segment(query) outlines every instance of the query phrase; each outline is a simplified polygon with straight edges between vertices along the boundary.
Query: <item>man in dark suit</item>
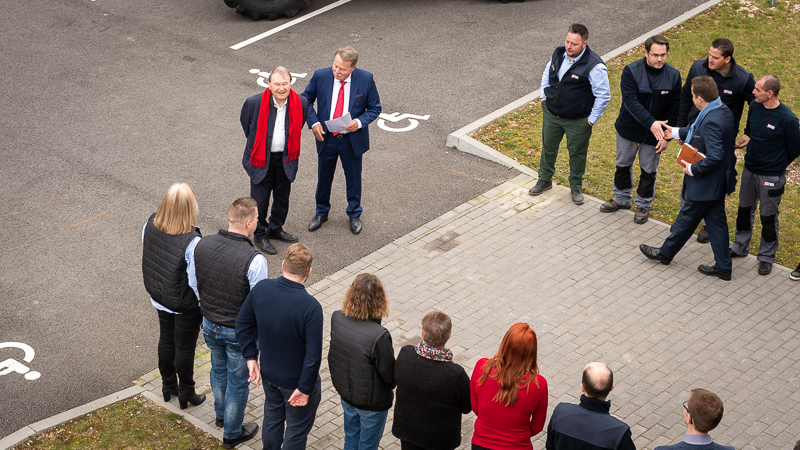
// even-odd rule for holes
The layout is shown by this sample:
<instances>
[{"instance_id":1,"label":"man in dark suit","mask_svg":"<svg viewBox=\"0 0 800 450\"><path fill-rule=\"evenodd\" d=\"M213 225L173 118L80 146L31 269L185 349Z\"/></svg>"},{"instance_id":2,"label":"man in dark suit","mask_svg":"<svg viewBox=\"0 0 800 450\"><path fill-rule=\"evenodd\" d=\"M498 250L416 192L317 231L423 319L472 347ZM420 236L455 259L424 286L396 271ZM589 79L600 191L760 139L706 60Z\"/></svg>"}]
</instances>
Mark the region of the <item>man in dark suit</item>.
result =
<instances>
[{"instance_id":1,"label":"man in dark suit","mask_svg":"<svg viewBox=\"0 0 800 450\"><path fill-rule=\"evenodd\" d=\"M240 119L247 141L242 163L251 180L251 197L258 202L258 222L254 237L255 244L266 254L273 255L278 252L271 243L270 238L289 243L297 242L298 238L283 230L288 211L291 184L295 179L297 172L300 147L300 133L307 117L308 101L291 89L291 77L289 72L284 66L278 66L269 74L268 87L263 93L248 98L243 105ZM271 213L267 222L270 194L273 198ZM275 133L276 123L282 132Z\"/></svg>"},{"instance_id":2,"label":"man in dark suit","mask_svg":"<svg viewBox=\"0 0 800 450\"><path fill-rule=\"evenodd\" d=\"M674 257L686 243L701 220L705 219L715 262L714 266L699 265L698 270L705 275L716 276L727 281L731 279L732 264L729 249L729 238L724 201L725 197L734 191L736 183L736 157L734 148L737 131L735 127L733 114L720 100L714 80L706 75L694 79L692 85L693 102L700 112L692 126L687 128L665 128L666 139L678 138L692 145L705 155L704 159L692 164L682 160L685 175L682 193L684 203L674 224L673 231L659 249L643 244L639 248L645 256L666 265L670 263Z\"/></svg>"},{"instance_id":3,"label":"man in dark suit","mask_svg":"<svg viewBox=\"0 0 800 450\"><path fill-rule=\"evenodd\" d=\"M362 156L369 148L368 125L377 118L381 111L381 105L377 89L371 73L356 68L359 53L350 46L336 49L333 67L315 71L307 87L301 95L308 100L308 122L317 141L318 165L318 181L316 193L316 213L309 225L309 231L316 231L329 217L331 187L337 163L340 158L346 181L346 189L348 204L346 212L350 219L350 229L353 234L360 234L362 227L360 217L362 212L361 201L361 184ZM345 116L349 111L352 121L341 133L329 132L326 121ZM312 107L317 101L317 111Z\"/></svg>"}]
</instances>

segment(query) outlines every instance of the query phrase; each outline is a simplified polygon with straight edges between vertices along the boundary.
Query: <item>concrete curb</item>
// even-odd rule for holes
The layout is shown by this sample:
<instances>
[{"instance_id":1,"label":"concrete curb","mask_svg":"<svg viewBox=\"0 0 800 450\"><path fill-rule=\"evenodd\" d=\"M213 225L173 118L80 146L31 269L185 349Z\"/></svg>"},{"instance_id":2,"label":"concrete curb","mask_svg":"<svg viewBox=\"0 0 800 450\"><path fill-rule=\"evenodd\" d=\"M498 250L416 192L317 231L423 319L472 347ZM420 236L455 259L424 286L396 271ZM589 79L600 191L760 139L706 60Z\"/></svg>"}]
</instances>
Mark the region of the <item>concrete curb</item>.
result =
<instances>
[{"instance_id":1,"label":"concrete curb","mask_svg":"<svg viewBox=\"0 0 800 450\"><path fill-rule=\"evenodd\" d=\"M140 386L133 386L64 412L31 424L23 428L0 440L0 448L6 449L19 444L32 436L39 434L49 429L96 410L117 402L145 392Z\"/></svg>"},{"instance_id":2,"label":"concrete curb","mask_svg":"<svg viewBox=\"0 0 800 450\"><path fill-rule=\"evenodd\" d=\"M538 178L538 173L532 169L524 165L494 149L470 137L469 134L499 118L511 112L521 108L535 100L539 97L539 87L535 91L449 134L446 139L446 146L454 148L464 152L469 153L518 170L523 173ZM666 23L640 36L602 56L603 61L607 61L624 53L642 43L649 37L666 31L692 18L718 4L722 0L710 0Z\"/></svg>"}]
</instances>

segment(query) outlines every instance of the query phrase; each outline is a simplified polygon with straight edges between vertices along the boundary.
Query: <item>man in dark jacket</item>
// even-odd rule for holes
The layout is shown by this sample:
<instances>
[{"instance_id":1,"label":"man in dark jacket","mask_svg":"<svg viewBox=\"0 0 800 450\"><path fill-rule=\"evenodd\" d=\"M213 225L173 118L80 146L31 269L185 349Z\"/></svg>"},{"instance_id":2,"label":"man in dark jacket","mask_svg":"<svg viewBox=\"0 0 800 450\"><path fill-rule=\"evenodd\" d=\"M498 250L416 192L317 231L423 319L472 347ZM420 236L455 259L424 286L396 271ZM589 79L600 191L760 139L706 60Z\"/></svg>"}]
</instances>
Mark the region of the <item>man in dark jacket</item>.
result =
<instances>
[{"instance_id":1,"label":"man in dark jacket","mask_svg":"<svg viewBox=\"0 0 800 450\"><path fill-rule=\"evenodd\" d=\"M530 195L536 196L551 188L559 146L562 139L566 133L570 168L569 181L573 203L578 205L583 204L582 183L587 161L588 148L593 126L603 114L610 99L610 92L607 69L600 57L588 47L588 30L583 24L573 24L569 28L564 45L556 48L542 75L540 95L543 112L542 137L542 152L538 174L539 179L534 187L529 190Z\"/></svg>"},{"instance_id":2,"label":"man in dark jacket","mask_svg":"<svg viewBox=\"0 0 800 450\"><path fill-rule=\"evenodd\" d=\"M246 99L241 112L240 121L247 140L242 163L251 181L250 191L252 196L258 203L258 225L254 235L255 242L264 253L274 255L277 251L268 239L272 238L289 243L297 242L297 237L286 232L283 228L288 212L291 185L297 174L300 149L300 134L306 119L308 101L291 90L291 75L285 67L277 66L270 74L268 84L269 88L262 93ZM273 199L271 213L267 222L267 214L271 195ZM279 132L274 132L277 124Z\"/></svg>"},{"instance_id":3,"label":"man in dark jacket","mask_svg":"<svg viewBox=\"0 0 800 450\"><path fill-rule=\"evenodd\" d=\"M319 373L322 351L323 315L319 302L306 291L304 285L311 272L312 256L308 248L299 242L289 247L282 265L282 276L276 279L268 279L259 283L247 297L236 321L236 336L246 359L251 381L260 382L263 376L265 394L262 439L263 448L267 450L300 450L306 448L307 437L313 426L316 412L321 400L321 380ZM257 360L260 349L261 355L260 371Z\"/></svg>"},{"instance_id":4,"label":"man in dark jacket","mask_svg":"<svg viewBox=\"0 0 800 450\"><path fill-rule=\"evenodd\" d=\"M554 410L547 428L546 450L565 450L578 448L586 450L635 450L629 426L620 420L610 415L611 402L605 400L614 387L612 371L604 363L593 362L586 365L582 375L580 404L559 403Z\"/></svg>"},{"instance_id":5,"label":"man in dark jacket","mask_svg":"<svg viewBox=\"0 0 800 450\"><path fill-rule=\"evenodd\" d=\"M706 219L708 226L708 233L715 259L714 266L700 265L697 270L705 275L718 277L730 281L732 268L729 250L729 239L725 208L725 197L734 191L736 183L735 129L731 112L719 99L714 81L709 77L699 77L694 80L692 88L694 103L701 112L690 128L674 128L666 130L666 136L678 138L697 148L705 157L694 163L682 160L685 175L682 192L683 204L674 225L674 230L659 249L644 244L640 245L641 252L648 258L668 265L686 243L701 220Z\"/></svg>"},{"instance_id":6,"label":"man in dark jacket","mask_svg":"<svg viewBox=\"0 0 800 450\"><path fill-rule=\"evenodd\" d=\"M672 125L676 124L680 98L681 81L680 72L666 62L669 45L668 40L659 34L647 39L645 43L645 57L626 66L623 70L620 86L622 95L622 104L616 124L616 171L614 179L613 198L601 205L600 212L611 213L623 208L630 209L633 190L633 164L638 152L641 171L635 204L637 208L634 218L634 223L641 224L647 222L655 192L655 182L661 153L667 148L669 141L665 140L663 130L659 121L666 120Z\"/></svg>"},{"instance_id":7,"label":"man in dark jacket","mask_svg":"<svg viewBox=\"0 0 800 450\"><path fill-rule=\"evenodd\" d=\"M233 202L228 211L228 230L220 230L218 234L201 239L195 250L195 259L197 282L197 292L203 315L203 336L211 352L210 384L214 395L214 405L217 427L223 427L223 447L233 448L253 437L258 429L258 424L252 423L242 426L249 393L247 365L235 336L235 321L242 304L254 285L268 276L266 258L255 249L249 238L256 228L258 211L256 201L251 198L241 198Z\"/></svg>"},{"instance_id":8,"label":"man in dark jacket","mask_svg":"<svg viewBox=\"0 0 800 450\"><path fill-rule=\"evenodd\" d=\"M724 105L728 107L733 115L735 133L738 134L741 119L745 102L750 103L754 100L753 92L755 81L753 75L737 64L733 58L734 46L730 39L720 38L713 41L707 58L703 58L694 62L688 73L682 90L680 107L678 117L678 127L686 127L694 122L700 112L694 104L691 90L693 78L703 76L709 76L716 82L719 97ZM708 243L709 239L704 220L703 225L696 240L701 243Z\"/></svg>"},{"instance_id":9,"label":"man in dark jacket","mask_svg":"<svg viewBox=\"0 0 800 450\"><path fill-rule=\"evenodd\" d=\"M758 255L758 274L767 275L771 272L778 246L779 226L778 211L786 182L785 172L788 165L800 155L800 130L797 117L787 106L779 101L780 81L775 75L766 75L758 79L754 91L755 101L750 104L746 128L743 137L737 144L738 149L746 146L745 161L739 197L739 205L736 226L735 241L731 248L731 257L745 257L749 252L756 206L760 209L762 232Z\"/></svg>"}]
</instances>

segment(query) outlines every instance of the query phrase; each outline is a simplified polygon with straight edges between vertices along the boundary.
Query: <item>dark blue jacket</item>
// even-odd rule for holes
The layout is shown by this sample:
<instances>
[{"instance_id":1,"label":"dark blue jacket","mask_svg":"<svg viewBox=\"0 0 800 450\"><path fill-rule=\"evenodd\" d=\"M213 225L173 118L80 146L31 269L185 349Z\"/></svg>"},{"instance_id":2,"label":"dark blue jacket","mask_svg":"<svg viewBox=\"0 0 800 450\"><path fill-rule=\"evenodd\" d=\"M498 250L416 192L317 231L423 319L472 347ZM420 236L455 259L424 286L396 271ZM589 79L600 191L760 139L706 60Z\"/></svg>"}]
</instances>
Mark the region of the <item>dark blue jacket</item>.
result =
<instances>
[{"instance_id":1,"label":"dark blue jacket","mask_svg":"<svg viewBox=\"0 0 800 450\"><path fill-rule=\"evenodd\" d=\"M735 191L737 173L735 167L736 163L735 142L737 131L734 127L732 112L724 104L722 106L709 112L698 126L691 140L690 144L706 155L705 159L691 165L692 176L684 175L684 188L687 201L709 201L721 199ZM688 134L688 128L680 128L680 139L684 140Z\"/></svg>"},{"instance_id":2,"label":"dark blue jacket","mask_svg":"<svg viewBox=\"0 0 800 450\"><path fill-rule=\"evenodd\" d=\"M382 109L378 92L372 73L356 68L351 74L351 84L349 99L349 109L352 119L359 119L362 126L359 130L350 133L350 140L354 154L359 157L369 150L369 138L368 125L377 119ZM331 105L334 77L331 67L315 71L308 85L302 94L309 102L308 113L308 123L310 127L318 122L322 125L324 132L328 132L325 122L330 119L331 109L336 105ZM320 153L326 141L317 141L317 152ZM315 102L317 103L317 111L312 107Z\"/></svg>"},{"instance_id":3,"label":"dark blue jacket","mask_svg":"<svg viewBox=\"0 0 800 450\"><path fill-rule=\"evenodd\" d=\"M736 64L735 59L731 56L731 66L727 76L722 76L719 72L709 70L707 57L694 62L689 71L682 90L680 108L678 116L678 126L682 127L693 123L699 112L692 102L691 85L692 79L699 76L711 76L717 85L720 98L733 114L735 130L738 132L745 102L749 103L754 100L753 90L755 86L755 81L752 74Z\"/></svg>"},{"instance_id":4,"label":"dark blue jacket","mask_svg":"<svg viewBox=\"0 0 800 450\"><path fill-rule=\"evenodd\" d=\"M587 44L583 56L572 65L564 74L559 81L558 72L564 60L565 46L558 46L553 53L550 64L549 81L549 86L545 88L546 104L548 110L557 117L568 119L585 118L590 116L595 99L589 79L589 73L597 64L604 64L601 57L590 49Z\"/></svg>"},{"instance_id":5,"label":"dark blue jacket","mask_svg":"<svg viewBox=\"0 0 800 450\"><path fill-rule=\"evenodd\" d=\"M622 138L637 143L656 146L657 142L649 127L657 120L668 120L670 125L676 126L681 92L681 79L680 72L667 63L660 70L648 66L645 57L628 65L623 69L620 85L622 97L622 102L619 115L615 124L616 130Z\"/></svg>"},{"instance_id":6,"label":"dark blue jacket","mask_svg":"<svg viewBox=\"0 0 800 450\"><path fill-rule=\"evenodd\" d=\"M629 425L610 415L610 402L595 399L582 395L579 405L564 403L557 405L552 414L547 430L546 450L635 450L635 446L632 440Z\"/></svg>"},{"instance_id":7,"label":"dark blue jacket","mask_svg":"<svg viewBox=\"0 0 800 450\"><path fill-rule=\"evenodd\" d=\"M261 374L264 379L282 388L291 390L296 389L307 395L312 393L319 375L322 352L323 315L321 306L316 299L307 293L302 284L280 277L276 279L266 279L259 282L248 295L240 311L235 324L236 336L244 358L255 359L261 350Z\"/></svg>"},{"instance_id":8,"label":"dark blue jacket","mask_svg":"<svg viewBox=\"0 0 800 450\"><path fill-rule=\"evenodd\" d=\"M274 131L275 117L277 109L270 101L270 111L268 119L268 126L266 146L266 160L265 167L261 168L250 165L250 159L256 134L262 96L264 92L247 98L243 106L240 117L240 121L247 140L242 162L244 168L254 185L260 183L266 175L270 160L269 155ZM293 182L297 175L299 157L292 161L285 161L289 153L284 152L284 170L288 179ZM301 99L303 114L303 124L307 120L308 101L303 96L297 96ZM289 124L288 113L284 132L288 143Z\"/></svg>"}]
</instances>

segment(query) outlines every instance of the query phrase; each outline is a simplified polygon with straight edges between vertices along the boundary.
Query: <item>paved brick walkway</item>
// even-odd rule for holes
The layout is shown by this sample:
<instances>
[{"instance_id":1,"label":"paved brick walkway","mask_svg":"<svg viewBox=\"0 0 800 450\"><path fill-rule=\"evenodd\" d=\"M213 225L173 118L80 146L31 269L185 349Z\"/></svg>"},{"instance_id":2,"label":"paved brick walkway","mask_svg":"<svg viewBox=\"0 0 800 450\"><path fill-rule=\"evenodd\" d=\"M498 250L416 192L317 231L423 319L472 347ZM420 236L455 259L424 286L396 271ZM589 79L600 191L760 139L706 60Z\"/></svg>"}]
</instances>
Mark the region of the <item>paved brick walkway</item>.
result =
<instances>
[{"instance_id":1,"label":"paved brick walkway","mask_svg":"<svg viewBox=\"0 0 800 450\"><path fill-rule=\"evenodd\" d=\"M702 276L695 267L714 261L709 246L691 241L668 267L645 259L637 248L640 243L659 245L668 234L668 225L653 221L635 226L632 212L598 213L599 201L590 197L582 207L571 204L567 188L557 187L537 198L526 193L536 180L521 174L308 288L322 304L326 315L326 349L330 314L341 306L344 293L357 273L377 273L389 291L391 314L384 324L392 333L395 349L418 341L421 316L435 308L450 314L455 325L449 345L469 374L479 358L493 355L509 325L521 321L531 324L539 337L539 368L550 384L550 412L558 402L576 402L580 392L580 374L584 364L595 359L607 363L615 373L616 389L611 393L612 413L630 425L638 449L680 441L684 430L681 405L693 387L705 387L719 394L727 407L721 425L712 434L716 441L742 449L791 448L800 437L800 340L799 284L788 279L789 269L778 266L766 277L757 275L755 258L736 259L731 283ZM309 449L343 448L341 407L322 361L323 398L309 442ZM246 421L262 422L263 390L252 388ZM206 347L198 355L198 391L210 393L208 382L209 359ZM213 399L186 411L210 424L219 439L222 432L214 427ZM474 415L464 416L462 448L469 448ZM142 377L142 385L160 394L158 371ZM399 449L399 443L391 434L391 413L381 448ZM543 432L534 440L535 449L544 449ZM248 448L261 449L259 440L251 440Z\"/></svg>"}]
</instances>

